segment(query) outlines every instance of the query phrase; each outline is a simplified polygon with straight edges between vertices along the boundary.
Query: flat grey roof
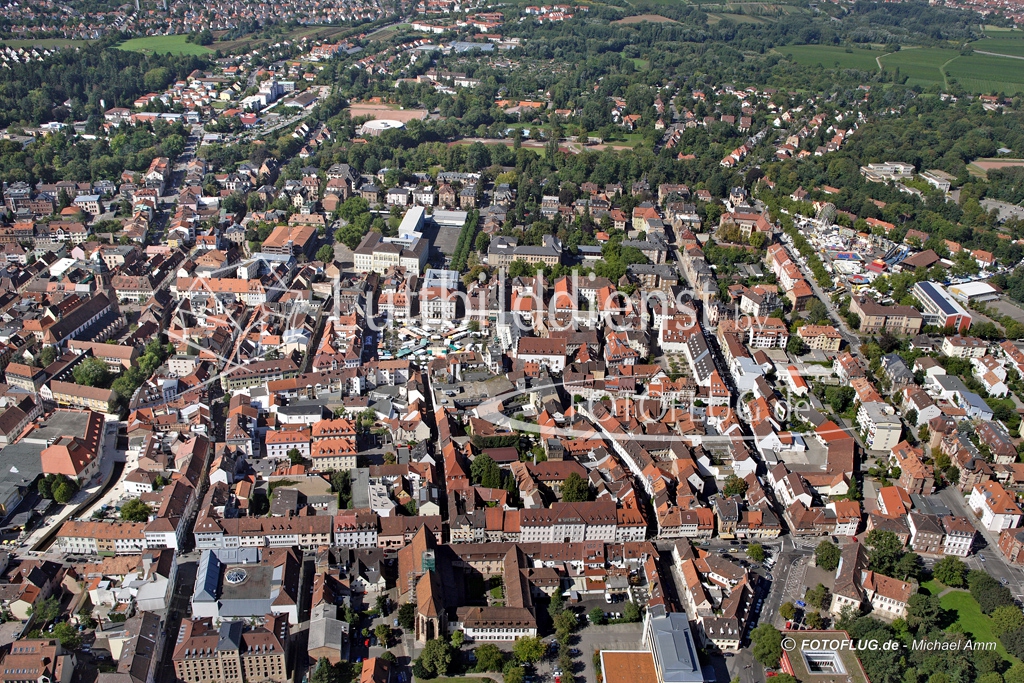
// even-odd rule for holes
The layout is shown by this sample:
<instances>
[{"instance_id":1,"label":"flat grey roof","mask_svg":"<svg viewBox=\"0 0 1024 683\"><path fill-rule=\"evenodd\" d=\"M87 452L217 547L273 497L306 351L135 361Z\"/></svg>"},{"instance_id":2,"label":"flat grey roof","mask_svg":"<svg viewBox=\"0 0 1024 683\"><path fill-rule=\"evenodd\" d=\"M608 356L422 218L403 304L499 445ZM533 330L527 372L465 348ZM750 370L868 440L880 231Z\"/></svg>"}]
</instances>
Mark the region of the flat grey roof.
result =
<instances>
[{"instance_id":1,"label":"flat grey roof","mask_svg":"<svg viewBox=\"0 0 1024 683\"><path fill-rule=\"evenodd\" d=\"M663 680L667 683L703 683L704 678L698 658L688 618L685 613L669 613L664 616L651 618L650 622L652 645L656 660L661 666Z\"/></svg>"}]
</instances>

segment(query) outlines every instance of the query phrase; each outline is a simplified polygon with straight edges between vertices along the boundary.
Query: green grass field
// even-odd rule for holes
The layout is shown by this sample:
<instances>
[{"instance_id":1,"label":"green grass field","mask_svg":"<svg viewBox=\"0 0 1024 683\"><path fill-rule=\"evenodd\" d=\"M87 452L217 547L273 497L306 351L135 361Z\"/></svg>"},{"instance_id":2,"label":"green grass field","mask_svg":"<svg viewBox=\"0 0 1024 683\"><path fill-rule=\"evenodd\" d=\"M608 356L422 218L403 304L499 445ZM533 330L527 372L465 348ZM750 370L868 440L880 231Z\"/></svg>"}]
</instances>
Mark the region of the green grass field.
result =
<instances>
[{"instance_id":1,"label":"green grass field","mask_svg":"<svg viewBox=\"0 0 1024 683\"><path fill-rule=\"evenodd\" d=\"M727 19L739 24L745 23L756 24L760 24L767 23L768 19L762 18L757 16L746 14L720 13L709 14L709 23L716 23L722 20ZM713 17L716 21L712 22Z\"/></svg>"},{"instance_id":2,"label":"green grass field","mask_svg":"<svg viewBox=\"0 0 1024 683\"><path fill-rule=\"evenodd\" d=\"M791 45L777 48L777 52L797 63L806 66L813 66L820 65L826 68L833 68L854 69L865 71L878 71L878 66L875 58L885 53L877 51L833 46L805 45Z\"/></svg>"},{"instance_id":3,"label":"green grass field","mask_svg":"<svg viewBox=\"0 0 1024 683\"><path fill-rule=\"evenodd\" d=\"M959 56L958 52L951 50L945 50L938 48L912 48L893 53L881 59L883 66L887 69L891 70L899 68L901 76L907 76L907 85L918 85L925 87L937 84L944 85L944 80L941 68L944 63Z\"/></svg>"},{"instance_id":4,"label":"green grass field","mask_svg":"<svg viewBox=\"0 0 1024 683\"><path fill-rule=\"evenodd\" d=\"M957 622L963 627L964 631L970 633L975 641L984 642L998 642L992 631L992 620L983 614L976 600L967 591L957 590L946 594L940 599L941 605L944 609L956 611L957 617ZM1000 643L997 647L997 651L1010 663L1015 661Z\"/></svg>"},{"instance_id":5,"label":"green grass field","mask_svg":"<svg viewBox=\"0 0 1024 683\"><path fill-rule=\"evenodd\" d=\"M186 35L175 35L173 36L153 36L131 39L122 43L118 47L123 50L134 51L150 54L170 54L205 55L213 52L210 48L192 43L186 42Z\"/></svg>"},{"instance_id":6,"label":"green grass field","mask_svg":"<svg viewBox=\"0 0 1024 683\"><path fill-rule=\"evenodd\" d=\"M944 585L936 580L933 579L928 581L921 583L919 592L926 595L938 595L941 591L945 589Z\"/></svg>"},{"instance_id":7,"label":"green grass field","mask_svg":"<svg viewBox=\"0 0 1024 683\"><path fill-rule=\"evenodd\" d=\"M957 58L947 66L946 71L950 78L955 78L958 83L967 90L983 93L991 93L1004 92L1010 96L1024 91L1024 61L1016 59L977 54Z\"/></svg>"},{"instance_id":8,"label":"green grass field","mask_svg":"<svg viewBox=\"0 0 1024 683\"><path fill-rule=\"evenodd\" d=\"M1024 57L1024 33L1015 34L1020 37L1005 37L985 38L971 43L971 47L975 50L1007 55Z\"/></svg>"}]
</instances>

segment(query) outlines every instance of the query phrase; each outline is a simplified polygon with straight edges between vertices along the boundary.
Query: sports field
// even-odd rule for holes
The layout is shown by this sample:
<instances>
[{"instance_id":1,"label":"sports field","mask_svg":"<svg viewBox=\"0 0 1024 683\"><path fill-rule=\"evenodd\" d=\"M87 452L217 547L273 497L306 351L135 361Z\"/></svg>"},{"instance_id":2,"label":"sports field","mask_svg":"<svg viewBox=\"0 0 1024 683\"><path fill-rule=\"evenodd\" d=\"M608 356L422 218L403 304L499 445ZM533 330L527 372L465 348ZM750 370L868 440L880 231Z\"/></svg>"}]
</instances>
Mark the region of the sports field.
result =
<instances>
[{"instance_id":1,"label":"sports field","mask_svg":"<svg viewBox=\"0 0 1024 683\"><path fill-rule=\"evenodd\" d=\"M978 177L987 178L987 171L1003 168L1024 166L1024 159L996 158L982 158L974 161L967 166L968 170L971 175Z\"/></svg>"},{"instance_id":2,"label":"sports field","mask_svg":"<svg viewBox=\"0 0 1024 683\"><path fill-rule=\"evenodd\" d=\"M876 58L886 53L879 51L833 46L807 45L790 45L784 47L776 48L778 52L797 63L806 66L813 66L820 65L826 68L856 69L864 71L878 71Z\"/></svg>"},{"instance_id":3,"label":"sports field","mask_svg":"<svg viewBox=\"0 0 1024 683\"><path fill-rule=\"evenodd\" d=\"M119 49L139 52L147 54L170 54L205 55L213 52L210 48L196 44L186 42L187 35L175 35L171 36L152 36L130 39L119 45Z\"/></svg>"},{"instance_id":4,"label":"sports field","mask_svg":"<svg viewBox=\"0 0 1024 683\"><path fill-rule=\"evenodd\" d=\"M387 119L396 120L406 123L415 119L425 119L428 111L420 109L401 109L396 106L391 106L383 104L355 103L350 105L349 110L351 118L370 116L376 119Z\"/></svg>"}]
</instances>

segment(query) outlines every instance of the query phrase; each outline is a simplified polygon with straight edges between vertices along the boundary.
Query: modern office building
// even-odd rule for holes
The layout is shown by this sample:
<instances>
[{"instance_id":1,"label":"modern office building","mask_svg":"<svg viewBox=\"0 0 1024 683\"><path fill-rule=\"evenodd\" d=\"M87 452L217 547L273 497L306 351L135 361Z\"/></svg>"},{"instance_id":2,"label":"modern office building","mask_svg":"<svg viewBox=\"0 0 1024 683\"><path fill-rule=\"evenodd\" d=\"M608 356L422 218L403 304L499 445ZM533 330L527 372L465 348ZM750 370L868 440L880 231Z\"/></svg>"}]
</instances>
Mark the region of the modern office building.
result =
<instances>
[{"instance_id":1,"label":"modern office building","mask_svg":"<svg viewBox=\"0 0 1024 683\"><path fill-rule=\"evenodd\" d=\"M915 284L912 293L920 303L925 323L943 328L950 328L962 333L969 329L972 323L972 316L940 285L927 281L922 281Z\"/></svg>"}]
</instances>

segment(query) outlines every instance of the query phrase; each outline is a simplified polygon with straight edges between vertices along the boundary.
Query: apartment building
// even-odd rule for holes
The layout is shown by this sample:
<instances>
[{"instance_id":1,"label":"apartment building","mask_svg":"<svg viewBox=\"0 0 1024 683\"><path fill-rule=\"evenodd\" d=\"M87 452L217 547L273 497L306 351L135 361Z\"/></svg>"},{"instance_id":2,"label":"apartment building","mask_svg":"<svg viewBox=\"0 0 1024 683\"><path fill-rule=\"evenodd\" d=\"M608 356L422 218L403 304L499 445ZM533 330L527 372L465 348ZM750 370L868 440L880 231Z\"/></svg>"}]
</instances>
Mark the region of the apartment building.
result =
<instances>
[{"instance_id":1,"label":"apartment building","mask_svg":"<svg viewBox=\"0 0 1024 683\"><path fill-rule=\"evenodd\" d=\"M781 319L769 317L753 319L750 323L747 335L748 346L752 348L785 348L789 338L788 328Z\"/></svg>"},{"instance_id":2,"label":"apartment building","mask_svg":"<svg viewBox=\"0 0 1024 683\"><path fill-rule=\"evenodd\" d=\"M124 555L141 554L146 548L145 528L148 523L85 521L69 520L63 524L56 538L57 547L65 554L78 555L85 554Z\"/></svg>"},{"instance_id":3,"label":"apartment building","mask_svg":"<svg viewBox=\"0 0 1024 683\"><path fill-rule=\"evenodd\" d=\"M308 550L332 544L332 519L329 515L298 516L261 518L251 517L216 519L208 516L196 522L195 533L196 549L241 548L290 548L296 546Z\"/></svg>"},{"instance_id":4,"label":"apartment building","mask_svg":"<svg viewBox=\"0 0 1024 683\"><path fill-rule=\"evenodd\" d=\"M994 532L999 532L1019 526L1022 512L1013 495L1005 490L1001 484L995 481L986 481L977 484L973 487L968 502L969 507L975 512L980 514L981 521L985 528Z\"/></svg>"},{"instance_id":5,"label":"apartment building","mask_svg":"<svg viewBox=\"0 0 1024 683\"><path fill-rule=\"evenodd\" d=\"M293 378L299 376L299 368L292 359L287 357L275 360L259 361L236 367L223 373L221 377L222 388L228 392L262 386L270 382Z\"/></svg>"},{"instance_id":6,"label":"apartment building","mask_svg":"<svg viewBox=\"0 0 1024 683\"><path fill-rule=\"evenodd\" d=\"M587 541L602 541L611 543L615 541L618 518L614 501L599 501L576 503L555 503L549 508L523 509L520 514L521 542L562 543L577 543Z\"/></svg>"},{"instance_id":7,"label":"apartment building","mask_svg":"<svg viewBox=\"0 0 1024 683\"><path fill-rule=\"evenodd\" d=\"M40 395L43 399L55 404L60 407L92 410L102 413L115 413L117 400L116 393L109 389L86 386L68 382L52 381L40 389Z\"/></svg>"},{"instance_id":8,"label":"apartment building","mask_svg":"<svg viewBox=\"0 0 1024 683\"><path fill-rule=\"evenodd\" d=\"M930 495L934 489L934 473L933 466L925 464L923 460L924 454L922 449L911 447L908 442L904 441L891 448L889 463L893 467L900 468L899 486L905 491L909 493L924 495Z\"/></svg>"},{"instance_id":9,"label":"apartment building","mask_svg":"<svg viewBox=\"0 0 1024 683\"><path fill-rule=\"evenodd\" d=\"M805 325L798 329L797 334L810 349L820 350L834 352L838 352L840 348L842 340L841 334L835 327L828 325Z\"/></svg>"},{"instance_id":10,"label":"apartment building","mask_svg":"<svg viewBox=\"0 0 1024 683\"><path fill-rule=\"evenodd\" d=\"M961 358L980 358L986 355L988 351L988 343L981 339L975 337L959 335L945 336L942 342L941 349L942 353L948 357Z\"/></svg>"},{"instance_id":11,"label":"apartment building","mask_svg":"<svg viewBox=\"0 0 1024 683\"><path fill-rule=\"evenodd\" d=\"M566 342L565 338L519 337L515 356L526 363L535 363L546 367L552 372L560 373L564 370L567 357Z\"/></svg>"},{"instance_id":12,"label":"apartment building","mask_svg":"<svg viewBox=\"0 0 1024 683\"><path fill-rule=\"evenodd\" d=\"M299 429L286 429L268 430L265 439L267 457L274 459L286 459L290 451L296 449L303 458L310 458L310 430L305 428Z\"/></svg>"},{"instance_id":13,"label":"apartment building","mask_svg":"<svg viewBox=\"0 0 1024 683\"><path fill-rule=\"evenodd\" d=\"M940 518L936 515L927 514L915 512L911 512L907 518L911 534L910 541L911 548L918 553L938 554L943 552L945 532Z\"/></svg>"},{"instance_id":14,"label":"apartment building","mask_svg":"<svg viewBox=\"0 0 1024 683\"><path fill-rule=\"evenodd\" d=\"M64 651L60 641L40 638L15 640L0 662L0 683L71 683L76 664L74 655Z\"/></svg>"},{"instance_id":15,"label":"apartment building","mask_svg":"<svg viewBox=\"0 0 1024 683\"><path fill-rule=\"evenodd\" d=\"M865 446L872 450L890 450L899 443L902 433L902 422L891 407L884 403L873 402L860 404L857 414L857 422L863 432Z\"/></svg>"},{"instance_id":16,"label":"apartment building","mask_svg":"<svg viewBox=\"0 0 1024 683\"><path fill-rule=\"evenodd\" d=\"M334 516L334 541L335 545L348 548L373 548L378 546L379 521L378 515L368 508L360 510L344 510Z\"/></svg>"},{"instance_id":17,"label":"apartment building","mask_svg":"<svg viewBox=\"0 0 1024 683\"><path fill-rule=\"evenodd\" d=\"M951 516L941 517L945 535L943 542L943 554L965 557L971 553L977 534L976 530L971 522L967 518Z\"/></svg>"}]
</instances>

